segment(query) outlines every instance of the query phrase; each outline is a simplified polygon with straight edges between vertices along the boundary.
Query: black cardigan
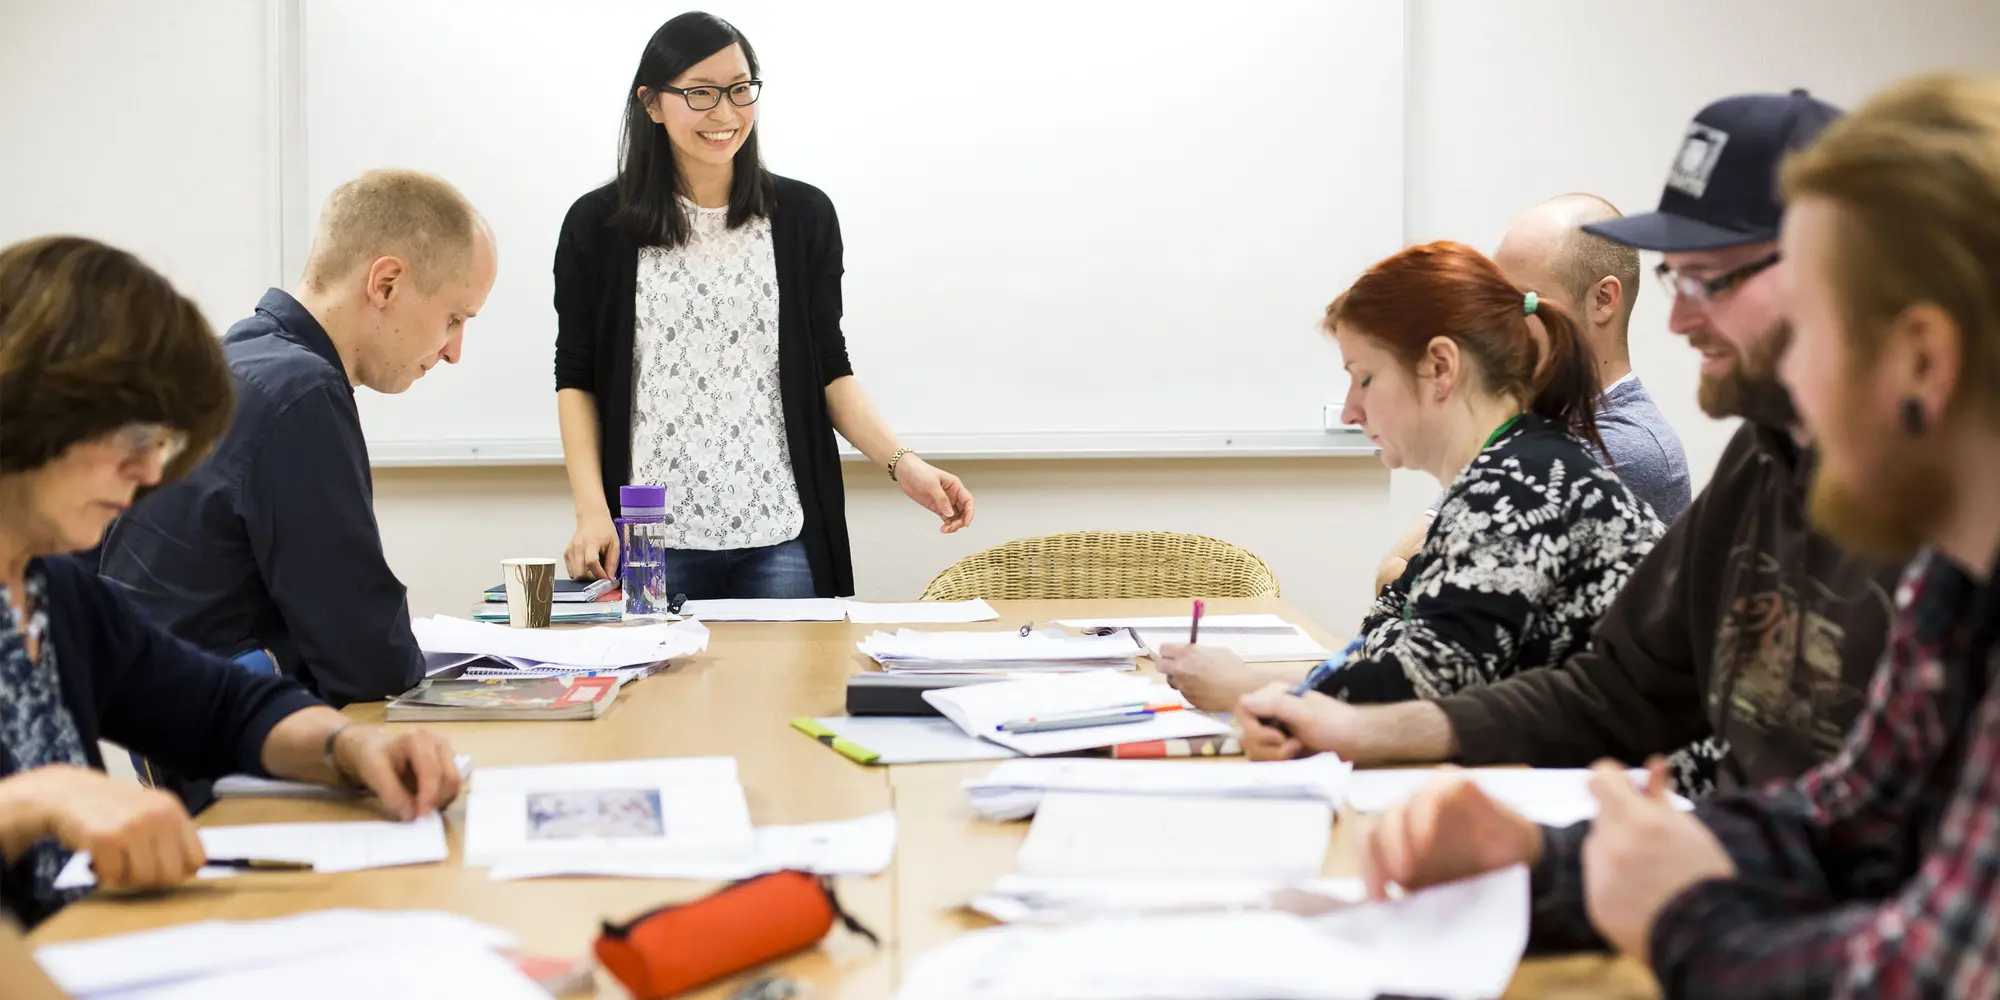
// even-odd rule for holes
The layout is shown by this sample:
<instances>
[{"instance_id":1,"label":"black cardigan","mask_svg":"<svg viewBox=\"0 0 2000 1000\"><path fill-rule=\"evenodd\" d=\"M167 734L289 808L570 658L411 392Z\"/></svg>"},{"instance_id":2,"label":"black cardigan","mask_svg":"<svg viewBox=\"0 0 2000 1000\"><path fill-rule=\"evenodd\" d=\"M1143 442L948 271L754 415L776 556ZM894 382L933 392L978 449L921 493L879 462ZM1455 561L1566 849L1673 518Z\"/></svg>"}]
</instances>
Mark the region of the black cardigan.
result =
<instances>
[{"instance_id":1,"label":"black cardigan","mask_svg":"<svg viewBox=\"0 0 2000 1000\"><path fill-rule=\"evenodd\" d=\"M834 206L821 190L798 181L776 176L772 232L779 297L779 382L788 448L804 514L802 535L817 594L828 597L851 596L854 586L838 451L824 387L852 372L841 327L843 247ZM559 318L554 362L556 389L578 388L594 395L600 431L600 464L606 497L616 517L617 487L629 483L634 381L633 362L638 241L609 223L618 197L612 184L579 197L565 217L554 259L555 307Z\"/></svg>"},{"instance_id":2,"label":"black cardigan","mask_svg":"<svg viewBox=\"0 0 2000 1000\"><path fill-rule=\"evenodd\" d=\"M101 770L100 737L147 755L183 774L210 779L232 773L263 774L261 754L268 733L287 715L321 703L292 680L253 673L177 639L156 625L115 587L77 559L66 557L32 561L29 572L43 574L49 643L55 654L63 704L72 716L90 765ZM5 859L0 870L0 901L31 925L47 914L32 912L26 872L17 859ZM16 765L5 747L0 747L0 776L13 773Z\"/></svg>"}]
</instances>

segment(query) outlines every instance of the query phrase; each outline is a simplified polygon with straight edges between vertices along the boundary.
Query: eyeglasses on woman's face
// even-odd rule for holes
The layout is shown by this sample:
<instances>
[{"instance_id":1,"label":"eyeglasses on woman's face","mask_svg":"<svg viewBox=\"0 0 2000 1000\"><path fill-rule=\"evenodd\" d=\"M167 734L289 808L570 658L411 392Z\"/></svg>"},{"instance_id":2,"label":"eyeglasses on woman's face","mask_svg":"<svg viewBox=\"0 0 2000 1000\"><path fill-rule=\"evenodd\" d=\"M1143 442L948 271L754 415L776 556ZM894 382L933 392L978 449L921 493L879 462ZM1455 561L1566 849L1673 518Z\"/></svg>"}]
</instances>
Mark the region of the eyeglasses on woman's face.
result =
<instances>
[{"instance_id":1,"label":"eyeglasses on woman's face","mask_svg":"<svg viewBox=\"0 0 2000 1000\"><path fill-rule=\"evenodd\" d=\"M692 111L708 111L717 107L725 95L733 106L746 107L755 104L760 95L762 81L753 79L722 87L714 86L701 86L686 88L662 86L660 91L680 95Z\"/></svg>"}]
</instances>

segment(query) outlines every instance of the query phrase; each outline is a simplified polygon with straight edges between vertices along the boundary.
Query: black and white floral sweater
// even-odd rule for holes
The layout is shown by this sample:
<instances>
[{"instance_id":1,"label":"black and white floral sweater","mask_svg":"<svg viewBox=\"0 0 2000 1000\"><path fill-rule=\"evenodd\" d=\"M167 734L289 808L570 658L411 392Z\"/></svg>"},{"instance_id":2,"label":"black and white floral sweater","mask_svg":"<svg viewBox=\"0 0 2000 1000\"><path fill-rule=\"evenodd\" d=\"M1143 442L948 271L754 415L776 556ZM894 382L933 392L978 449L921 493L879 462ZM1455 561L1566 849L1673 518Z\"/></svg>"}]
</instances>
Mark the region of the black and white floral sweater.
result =
<instances>
[{"instance_id":1,"label":"black and white floral sweater","mask_svg":"<svg viewBox=\"0 0 2000 1000\"><path fill-rule=\"evenodd\" d=\"M1555 666L1588 644L1596 623L1665 528L1656 515L1593 457L1586 444L1560 425L1526 413L1504 428L1449 486L1424 543L1401 577L1382 589L1361 626L1362 649L1319 687L1327 694L1356 704L1439 698L1535 669Z\"/></svg>"}]
</instances>

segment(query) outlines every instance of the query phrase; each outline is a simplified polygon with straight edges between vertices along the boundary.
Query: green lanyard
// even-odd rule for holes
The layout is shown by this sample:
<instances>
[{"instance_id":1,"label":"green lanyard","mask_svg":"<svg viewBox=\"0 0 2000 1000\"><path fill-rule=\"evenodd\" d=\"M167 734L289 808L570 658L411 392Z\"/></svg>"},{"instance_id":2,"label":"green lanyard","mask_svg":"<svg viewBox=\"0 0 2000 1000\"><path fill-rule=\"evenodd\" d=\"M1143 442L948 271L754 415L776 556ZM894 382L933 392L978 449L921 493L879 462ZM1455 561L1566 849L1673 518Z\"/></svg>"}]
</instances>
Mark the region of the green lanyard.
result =
<instances>
[{"instance_id":1,"label":"green lanyard","mask_svg":"<svg viewBox=\"0 0 2000 1000\"><path fill-rule=\"evenodd\" d=\"M1522 419L1525 414L1517 413L1501 424L1491 433L1482 446L1481 451L1491 447L1497 440L1516 426Z\"/></svg>"},{"instance_id":2,"label":"green lanyard","mask_svg":"<svg viewBox=\"0 0 2000 1000\"><path fill-rule=\"evenodd\" d=\"M1524 414L1517 413L1505 421L1492 432L1482 445L1481 452L1489 448L1499 439L1515 427L1523 418ZM1406 623L1412 619L1411 602L1406 599L1402 607L1402 618Z\"/></svg>"}]
</instances>

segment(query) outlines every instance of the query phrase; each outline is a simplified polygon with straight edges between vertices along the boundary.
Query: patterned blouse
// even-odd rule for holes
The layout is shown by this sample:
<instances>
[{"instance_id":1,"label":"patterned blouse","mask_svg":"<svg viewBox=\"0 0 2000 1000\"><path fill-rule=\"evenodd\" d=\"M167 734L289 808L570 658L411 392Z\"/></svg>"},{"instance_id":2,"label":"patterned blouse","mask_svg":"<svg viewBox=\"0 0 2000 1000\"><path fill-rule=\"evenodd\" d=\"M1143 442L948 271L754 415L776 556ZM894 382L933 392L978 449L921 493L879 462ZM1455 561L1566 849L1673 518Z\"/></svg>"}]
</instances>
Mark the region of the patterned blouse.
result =
<instances>
[{"instance_id":1,"label":"patterned blouse","mask_svg":"<svg viewBox=\"0 0 2000 1000\"><path fill-rule=\"evenodd\" d=\"M771 220L767 216L730 229L725 208L700 208L681 198L695 230L688 244L677 248L647 247L640 251L636 281L632 482L666 486L668 496L667 543L670 547L711 551L770 546L798 538L804 523L803 508L791 463L779 384L779 303Z\"/></svg>"},{"instance_id":2,"label":"patterned blouse","mask_svg":"<svg viewBox=\"0 0 2000 1000\"><path fill-rule=\"evenodd\" d=\"M53 644L48 641L42 577L32 569L25 583L27 619L24 625L5 586L0 591L0 710L0 778L51 765L88 766L89 761L73 718L63 702ZM52 884L71 853L54 840L41 840L30 847L24 857L0 860L10 867L25 866L31 875L33 898L19 916L29 925L81 893L56 891ZM37 658L30 659L28 648L31 635L39 648Z\"/></svg>"},{"instance_id":3,"label":"patterned blouse","mask_svg":"<svg viewBox=\"0 0 2000 1000\"><path fill-rule=\"evenodd\" d=\"M1587 645L1597 623L1635 566L1665 531L1662 521L1610 471L1602 467L1582 441L1552 421L1527 413L1503 429L1451 484L1421 548L1400 578L1383 588L1361 626L1362 648L1349 663L1320 686L1324 693L1355 703L1435 699L1532 669L1556 666Z\"/></svg>"}]
</instances>

